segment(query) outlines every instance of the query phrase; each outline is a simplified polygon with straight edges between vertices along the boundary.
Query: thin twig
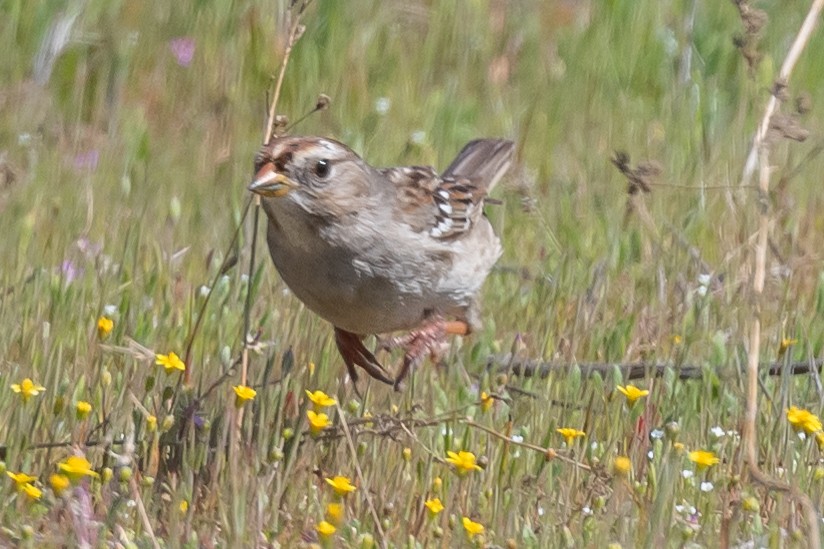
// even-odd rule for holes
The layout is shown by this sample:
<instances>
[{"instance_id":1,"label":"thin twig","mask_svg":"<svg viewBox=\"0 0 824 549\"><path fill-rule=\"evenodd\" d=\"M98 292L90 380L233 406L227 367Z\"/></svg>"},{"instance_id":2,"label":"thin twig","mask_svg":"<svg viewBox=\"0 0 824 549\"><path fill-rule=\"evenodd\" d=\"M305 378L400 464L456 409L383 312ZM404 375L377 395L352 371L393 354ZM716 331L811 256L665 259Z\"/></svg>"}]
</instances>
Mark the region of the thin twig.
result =
<instances>
[{"instance_id":1,"label":"thin twig","mask_svg":"<svg viewBox=\"0 0 824 549\"><path fill-rule=\"evenodd\" d=\"M577 461L573 459L557 453L553 448L546 448L521 441L514 440L511 436L507 436L485 426L468 419L462 422L468 426L478 429L485 432L510 444L523 447L541 453L548 460L557 459L580 469L591 472L592 468L585 464Z\"/></svg>"},{"instance_id":2,"label":"thin twig","mask_svg":"<svg viewBox=\"0 0 824 549\"><path fill-rule=\"evenodd\" d=\"M144 527L152 542L154 549L160 549L160 544L159 544L152 528L151 522L146 512L141 495L140 494L136 479L133 477L130 481L130 485L132 497L135 502Z\"/></svg>"},{"instance_id":3,"label":"thin twig","mask_svg":"<svg viewBox=\"0 0 824 549\"><path fill-rule=\"evenodd\" d=\"M350 452L353 463L369 509L374 521L376 530L378 534L381 547L387 548L385 534L382 528L380 519L373 504L368 486L359 464L358 456L346 421L344 412L339 403L336 403L336 407L345 438Z\"/></svg>"}]
</instances>

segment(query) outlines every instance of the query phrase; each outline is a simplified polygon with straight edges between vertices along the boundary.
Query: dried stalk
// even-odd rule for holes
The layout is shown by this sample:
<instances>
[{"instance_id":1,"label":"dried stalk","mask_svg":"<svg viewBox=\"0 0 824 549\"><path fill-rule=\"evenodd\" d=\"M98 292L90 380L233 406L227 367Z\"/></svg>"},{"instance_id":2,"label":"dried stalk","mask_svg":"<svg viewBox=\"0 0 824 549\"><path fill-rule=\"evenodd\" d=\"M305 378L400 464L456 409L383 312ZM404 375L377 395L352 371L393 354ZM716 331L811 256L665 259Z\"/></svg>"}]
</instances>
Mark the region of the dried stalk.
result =
<instances>
[{"instance_id":1,"label":"dried stalk","mask_svg":"<svg viewBox=\"0 0 824 549\"><path fill-rule=\"evenodd\" d=\"M742 436L748 470L755 481L772 490L786 492L804 507L808 525L808 543L810 547L820 547L819 516L811 499L793 486L774 479L759 469L756 420L758 411L758 392L761 336L761 309L765 279L769 229L772 222L772 216L767 202L770 182L769 149L766 139L770 121L779 105L778 93L774 93L769 100L746 162L741 184L748 184L757 163L759 171L759 220L754 262L755 271L752 284L753 318L750 327L747 372L746 408ZM809 40L824 7L824 0L814 0L809 11L781 68L776 85L777 89L786 86L792 71Z\"/></svg>"}]
</instances>

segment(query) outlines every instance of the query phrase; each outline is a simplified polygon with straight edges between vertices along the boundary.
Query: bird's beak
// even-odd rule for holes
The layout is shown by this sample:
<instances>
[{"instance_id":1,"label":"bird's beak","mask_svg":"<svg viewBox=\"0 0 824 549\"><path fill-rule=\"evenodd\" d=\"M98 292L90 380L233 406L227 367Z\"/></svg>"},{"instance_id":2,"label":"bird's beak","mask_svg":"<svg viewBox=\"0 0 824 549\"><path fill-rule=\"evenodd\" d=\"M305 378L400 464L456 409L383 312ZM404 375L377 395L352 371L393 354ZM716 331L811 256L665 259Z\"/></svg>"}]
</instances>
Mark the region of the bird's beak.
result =
<instances>
[{"instance_id":1,"label":"bird's beak","mask_svg":"<svg viewBox=\"0 0 824 549\"><path fill-rule=\"evenodd\" d=\"M272 163L266 163L256 174L253 182L249 185L248 189L252 192L265 197L281 197L288 193L290 189L298 187L298 185L286 176L276 171Z\"/></svg>"}]
</instances>

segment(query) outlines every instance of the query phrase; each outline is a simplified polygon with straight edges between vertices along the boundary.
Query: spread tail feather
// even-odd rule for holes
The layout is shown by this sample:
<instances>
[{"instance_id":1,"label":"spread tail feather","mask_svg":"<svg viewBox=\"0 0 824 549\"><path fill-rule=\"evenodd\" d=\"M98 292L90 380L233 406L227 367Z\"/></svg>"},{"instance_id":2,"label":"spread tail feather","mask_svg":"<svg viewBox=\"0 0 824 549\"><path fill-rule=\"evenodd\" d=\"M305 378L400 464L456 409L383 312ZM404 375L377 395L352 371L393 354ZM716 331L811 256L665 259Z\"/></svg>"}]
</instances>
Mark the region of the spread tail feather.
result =
<instances>
[{"instance_id":1,"label":"spread tail feather","mask_svg":"<svg viewBox=\"0 0 824 549\"><path fill-rule=\"evenodd\" d=\"M512 163L514 152L514 143L508 140L494 139L479 139L468 142L441 176L445 178L468 179L473 184L490 192L495 185L506 172Z\"/></svg>"}]
</instances>

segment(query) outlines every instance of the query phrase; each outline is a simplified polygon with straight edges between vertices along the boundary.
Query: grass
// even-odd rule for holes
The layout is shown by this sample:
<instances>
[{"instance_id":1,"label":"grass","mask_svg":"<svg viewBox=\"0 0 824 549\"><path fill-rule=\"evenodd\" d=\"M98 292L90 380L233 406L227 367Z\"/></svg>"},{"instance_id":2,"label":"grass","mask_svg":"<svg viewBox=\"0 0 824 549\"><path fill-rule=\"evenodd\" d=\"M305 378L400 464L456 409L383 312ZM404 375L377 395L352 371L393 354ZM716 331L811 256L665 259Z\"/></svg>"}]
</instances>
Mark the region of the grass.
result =
<instances>
[{"instance_id":1,"label":"grass","mask_svg":"<svg viewBox=\"0 0 824 549\"><path fill-rule=\"evenodd\" d=\"M819 179L824 73L814 58L824 39L817 33L792 77L784 110L811 133L804 143L772 139L773 191L765 198L739 184L747 150L781 61L806 12L803 3L763 3L768 20L757 41L760 63L750 67L732 40L744 31L732 2L409 2L385 1L315 2L304 16L306 31L292 53L279 110L295 121L325 92L332 106L302 122L296 132L337 136L378 166L405 163L445 166L466 141L480 135L507 135L518 142L519 167L496 194L504 203L488 210L506 251L484 288L485 329L454 344L446 367L424 366L401 394L372 384L361 398L352 390L326 324L289 295L261 247L251 278L248 272L252 225L247 218L237 246L228 246L241 216L273 80L286 44L287 2L117 4L92 0L77 9L2 0L0 76L0 442L6 471L36 475L37 500L8 478L0 487L8 504L0 514L3 545L286 546L315 542L332 546L451 546L492 544L502 546L674 546L731 544L802 545L806 531L803 515L784 493L768 490L751 479L740 457L747 333L755 309L748 297L760 200L769 204L773 218L766 290L760 305L764 361L803 361L821 358L824 310ZM792 404L819 415L824 399L818 374L762 378L757 424L761 469L822 503L824 469L814 436L798 437L784 413ZM631 406L615 387L628 384L618 369L583 377L577 362L641 362L672 365L664 377L631 382L651 392ZM540 380L484 371L487 355L510 351L571 365ZM662 169L649 194L627 197L627 181L610 162L617 150L629 153L631 166L653 161ZM252 290L251 330L261 335L249 358L249 383L258 393L240 409L236 406L246 293ZM188 360L190 384L155 365L154 354L182 355L207 291L213 292ZM68 490L55 490L48 478L73 454L83 454L102 478L85 477ZM326 410L332 426L314 438L309 432L305 391L324 390L339 402ZM460 449L473 452L481 468L458 475L445 458ZM344 503L335 533L324 539L316 530L333 502ZM27 377L46 389L25 401L10 388ZM688 457L694 450L712 450L720 462L701 471ZM340 497L323 478L348 477L358 490ZM703 368L701 380L678 380L677 368L684 363ZM101 338L96 322L103 315L115 321L112 332ZM34 64L50 35L58 54ZM556 430L565 426L586 432L568 444ZM485 526L483 535L468 536L463 517ZM68 42L48 30L61 21L71 29ZM432 517L423 502L438 497L445 509ZM793 99L804 95L813 109L796 115ZM235 254L238 263L220 275L219 264ZM80 400L93 406L86 418L75 409Z\"/></svg>"}]
</instances>

